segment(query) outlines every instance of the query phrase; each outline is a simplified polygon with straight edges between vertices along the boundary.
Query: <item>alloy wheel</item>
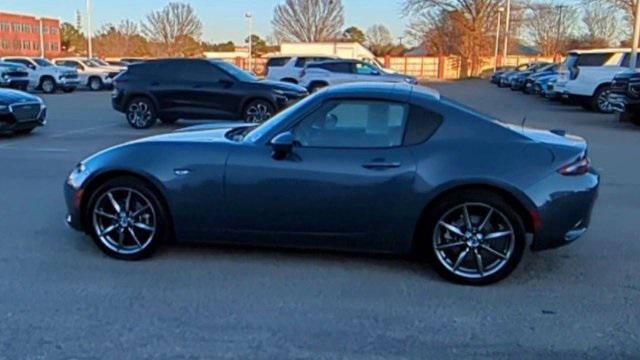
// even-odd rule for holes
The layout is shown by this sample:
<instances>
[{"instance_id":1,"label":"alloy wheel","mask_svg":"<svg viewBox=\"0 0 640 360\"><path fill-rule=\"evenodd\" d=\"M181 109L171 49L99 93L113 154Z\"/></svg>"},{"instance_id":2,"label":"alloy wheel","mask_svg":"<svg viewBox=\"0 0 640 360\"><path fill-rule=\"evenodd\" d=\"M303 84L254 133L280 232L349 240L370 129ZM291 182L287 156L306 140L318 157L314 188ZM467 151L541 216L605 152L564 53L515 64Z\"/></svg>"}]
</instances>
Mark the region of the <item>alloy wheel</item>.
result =
<instances>
[{"instance_id":1,"label":"alloy wheel","mask_svg":"<svg viewBox=\"0 0 640 360\"><path fill-rule=\"evenodd\" d=\"M102 87L102 83L99 79L95 78L92 78L90 82L89 86L92 91L97 91L101 89Z\"/></svg>"},{"instance_id":2,"label":"alloy wheel","mask_svg":"<svg viewBox=\"0 0 640 360\"><path fill-rule=\"evenodd\" d=\"M43 81L41 85L42 91L45 93L52 93L55 89L55 85L52 80L48 79L47 79Z\"/></svg>"},{"instance_id":3,"label":"alloy wheel","mask_svg":"<svg viewBox=\"0 0 640 360\"><path fill-rule=\"evenodd\" d=\"M127 119L129 123L138 128L144 128L152 119L153 114L149 106L146 102L142 101L138 101L130 104L127 113Z\"/></svg>"},{"instance_id":4,"label":"alloy wheel","mask_svg":"<svg viewBox=\"0 0 640 360\"><path fill-rule=\"evenodd\" d=\"M267 105L263 103L258 103L251 104L247 109L245 115L245 121L249 123L261 123L269 119L272 115L271 111Z\"/></svg>"},{"instance_id":5,"label":"alloy wheel","mask_svg":"<svg viewBox=\"0 0 640 360\"><path fill-rule=\"evenodd\" d=\"M514 253L516 233L513 226L507 217L494 207L483 203L464 203L449 210L438 220L432 239L437 259L447 270L454 274L467 279L479 279L491 276L505 267Z\"/></svg>"},{"instance_id":6,"label":"alloy wheel","mask_svg":"<svg viewBox=\"0 0 640 360\"><path fill-rule=\"evenodd\" d=\"M150 200L141 193L131 188L122 187L108 190L98 198L93 208L92 217L93 228L99 240L109 249L120 254L129 255L141 252L151 243L156 233L157 221L155 210Z\"/></svg>"},{"instance_id":7,"label":"alloy wheel","mask_svg":"<svg viewBox=\"0 0 640 360\"><path fill-rule=\"evenodd\" d=\"M613 110L612 106L609 100L609 96L611 92L611 91L607 89L608 90L601 91L597 99L597 104L598 108L601 112L608 113L612 112Z\"/></svg>"}]
</instances>

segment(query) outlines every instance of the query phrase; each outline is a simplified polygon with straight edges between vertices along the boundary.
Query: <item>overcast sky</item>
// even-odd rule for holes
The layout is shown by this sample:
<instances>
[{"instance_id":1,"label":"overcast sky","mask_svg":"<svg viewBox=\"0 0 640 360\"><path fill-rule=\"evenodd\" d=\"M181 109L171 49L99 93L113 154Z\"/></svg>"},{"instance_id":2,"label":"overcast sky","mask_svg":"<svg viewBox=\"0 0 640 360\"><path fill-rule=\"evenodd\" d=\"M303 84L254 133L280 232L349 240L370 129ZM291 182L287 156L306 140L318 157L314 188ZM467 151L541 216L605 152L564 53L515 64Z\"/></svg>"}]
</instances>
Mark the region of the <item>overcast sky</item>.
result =
<instances>
[{"instance_id":1,"label":"overcast sky","mask_svg":"<svg viewBox=\"0 0 640 360\"><path fill-rule=\"evenodd\" d=\"M284 0L182 0L195 8L204 26L203 40L217 42L232 40L238 44L246 36L248 29L243 13L250 11L254 16L254 32L265 38L271 31L270 23L275 5L284 2ZM353 26L359 27L364 30L374 24L383 24L389 27L397 42L397 37L403 34L407 20L400 16L401 0L343 0L346 18L344 27ZM167 4L169 0L93 0L93 21L95 30L105 23L117 23L124 18L138 22L149 12L160 8ZM41 16L49 16L76 24L76 10L82 11L83 22L86 22L86 0L1 0L0 11L20 12Z\"/></svg>"}]
</instances>

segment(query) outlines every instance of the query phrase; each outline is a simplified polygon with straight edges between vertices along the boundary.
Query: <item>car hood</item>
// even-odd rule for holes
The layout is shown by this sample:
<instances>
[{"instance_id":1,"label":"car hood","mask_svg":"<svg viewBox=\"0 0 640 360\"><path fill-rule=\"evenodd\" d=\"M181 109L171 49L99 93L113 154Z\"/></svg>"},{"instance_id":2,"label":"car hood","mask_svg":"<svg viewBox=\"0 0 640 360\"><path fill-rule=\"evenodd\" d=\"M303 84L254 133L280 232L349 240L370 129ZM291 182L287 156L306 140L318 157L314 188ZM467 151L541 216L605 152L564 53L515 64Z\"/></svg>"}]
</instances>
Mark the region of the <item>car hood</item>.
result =
<instances>
[{"instance_id":1,"label":"car hood","mask_svg":"<svg viewBox=\"0 0 640 360\"><path fill-rule=\"evenodd\" d=\"M41 102L40 98L25 92L15 90L7 89L0 89L0 104L5 105L9 105L22 102L32 102L34 101Z\"/></svg>"}]
</instances>

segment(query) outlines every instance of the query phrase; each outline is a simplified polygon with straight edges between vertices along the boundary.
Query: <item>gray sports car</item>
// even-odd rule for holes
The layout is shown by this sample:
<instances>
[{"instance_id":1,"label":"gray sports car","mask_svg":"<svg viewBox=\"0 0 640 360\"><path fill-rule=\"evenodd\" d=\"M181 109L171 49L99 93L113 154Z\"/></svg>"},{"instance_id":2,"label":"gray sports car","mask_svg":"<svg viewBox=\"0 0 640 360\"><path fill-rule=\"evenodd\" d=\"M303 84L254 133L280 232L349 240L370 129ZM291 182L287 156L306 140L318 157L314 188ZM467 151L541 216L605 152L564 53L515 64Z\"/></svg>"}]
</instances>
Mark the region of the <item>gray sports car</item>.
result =
<instances>
[{"instance_id":1,"label":"gray sports car","mask_svg":"<svg viewBox=\"0 0 640 360\"><path fill-rule=\"evenodd\" d=\"M533 251L570 244L586 231L598 190L599 176L590 166L585 140L559 131L545 131L507 125L443 97L431 89L405 84L359 83L328 88L303 100L259 126L235 123L200 126L111 147L79 163L69 176L64 187L69 213L67 220L72 227L90 235L101 250L113 257L130 260L145 258L163 241L206 242L401 253L415 252L431 259L436 270L447 279L468 284L487 284L504 278L518 265L531 234Z\"/></svg>"}]
</instances>

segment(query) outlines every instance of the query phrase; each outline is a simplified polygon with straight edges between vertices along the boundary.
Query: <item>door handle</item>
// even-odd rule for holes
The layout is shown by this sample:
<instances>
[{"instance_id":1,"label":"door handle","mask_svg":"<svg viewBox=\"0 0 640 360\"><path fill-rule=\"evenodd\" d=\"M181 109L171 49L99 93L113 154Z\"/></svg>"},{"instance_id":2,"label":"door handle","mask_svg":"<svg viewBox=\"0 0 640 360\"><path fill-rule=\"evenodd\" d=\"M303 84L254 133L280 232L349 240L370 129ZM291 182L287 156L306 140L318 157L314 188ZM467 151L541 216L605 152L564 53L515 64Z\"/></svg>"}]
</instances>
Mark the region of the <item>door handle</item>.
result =
<instances>
[{"instance_id":1,"label":"door handle","mask_svg":"<svg viewBox=\"0 0 640 360\"><path fill-rule=\"evenodd\" d=\"M362 165L363 168L375 170L376 169L386 169L397 168L401 166L401 162L379 162L373 161L375 162L369 162Z\"/></svg>"}]
</instances>

